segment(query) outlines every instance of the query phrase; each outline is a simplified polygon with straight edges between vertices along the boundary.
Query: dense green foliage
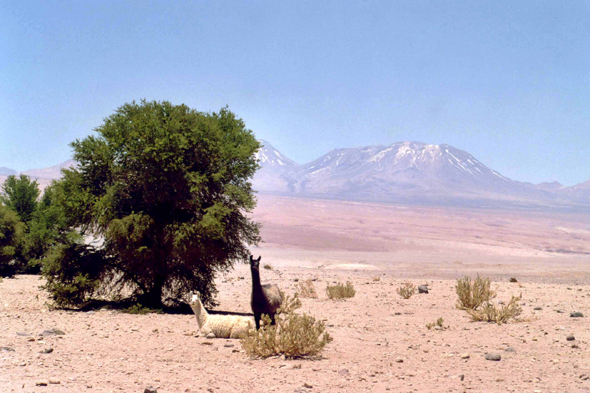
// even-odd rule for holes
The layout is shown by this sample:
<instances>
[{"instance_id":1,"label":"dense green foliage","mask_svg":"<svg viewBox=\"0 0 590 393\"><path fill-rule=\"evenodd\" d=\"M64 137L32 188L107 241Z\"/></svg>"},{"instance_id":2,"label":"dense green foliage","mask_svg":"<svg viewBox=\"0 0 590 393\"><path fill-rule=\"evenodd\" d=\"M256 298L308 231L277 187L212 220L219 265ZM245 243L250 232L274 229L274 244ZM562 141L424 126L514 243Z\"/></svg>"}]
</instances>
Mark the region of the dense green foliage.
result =
<instances>
[{"instance_id":1,"label":"dense green foliage","mask_svg":"<svg viewBox=\"0 0 590 393\"><path fill-rule=\"evenodd\" d=\"M0 204L0 277L11 276L17 272L20 268L16 259L16 255L18 254L19 248L23 241L24 231L25 226L20 220L17 214L12 210Z\"/></svg>"},{"instance_id":2,"label":"dense green foliage","mask_svg":"<svg viewBox=\"0 0 590 393\"><path fill-rule=\"evenodd\" d=\"M81 236L76 236L76 232L69 227L63 207L59 203L60 198L63 199L63 191L60 187L59 183L55 183L45 189L44 193L28 225L28 231L26 235L23 249L22 258L25 263L25 272L30 273L38 273L51 249L56 245L67 243L68 239L81 239Z\"/></svg>"},{"instance_id":3,"label":"dense green foliage","mask_svg":"<svg viewBox=\"0 0 590 393\"><path fill-rule=\"evenodd\" d=\"M27 223L31 220L37 206L37 199L40 193L37 182L31 180L31 178L22 174L18 177L12 175L8 177L2 186L2 189L5 195L1 197L1 202L9 208L16 212L22 222Z\"/></svg>"},{"instance_id":4,"label":"dense green foliage","mask_svg":"<svg viewBox=\"0 0 590 393\"><path fill-rule=\"evenodd\" d=\"M116 295L130 289L143 306L160 308L164 298L181 299L191 291L200 291L205 302L210 302L215 290L213 279L217 272L228 270L238 261L245 261L249 254L247 246L259 242L259 226L247 217L256 203L249 180L258 167L255 155L260 145L241 120L225 107L217 113L204 113L193 110L184 105L175 106L167 102L147 102L124 104L95 130L97 134L72 143L78 167L62 171L65 177L58 183L62 198L57 198L70 228L78 228L83 236L100 240L94 246L84 245L71 238L54 249L44 266L50 292L61 303L78 303L97 292L107 290Z\"/></svg>"}]
</instances>

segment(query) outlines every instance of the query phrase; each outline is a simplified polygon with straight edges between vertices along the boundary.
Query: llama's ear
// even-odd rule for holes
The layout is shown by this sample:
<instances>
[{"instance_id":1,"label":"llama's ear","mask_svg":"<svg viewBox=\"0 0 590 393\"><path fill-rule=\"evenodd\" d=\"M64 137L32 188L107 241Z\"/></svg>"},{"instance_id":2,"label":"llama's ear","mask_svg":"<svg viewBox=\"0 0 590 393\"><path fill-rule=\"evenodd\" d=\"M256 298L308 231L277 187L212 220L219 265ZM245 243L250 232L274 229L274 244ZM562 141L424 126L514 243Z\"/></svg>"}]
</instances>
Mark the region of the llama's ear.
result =
<instances>
[{"instance_id":1,"label":"llama's ear","mask_svg":"<svg viewBox=\"0 0 590 393\"><path fill-rule=\"evenodd\" d=\"M253 261L253 255L250 255L250 263L254 262Z\"/></svg>"},{"instance_id":2,"label":"llama's ear","mask_svg":"<svg viewBox=\"0 0 590 393\"><path fill-rule=\"evenodd\" d=\"M260 262L261 258L261 256L259 256L257 260L257 262Z\"/></svg>"}]
</instances>

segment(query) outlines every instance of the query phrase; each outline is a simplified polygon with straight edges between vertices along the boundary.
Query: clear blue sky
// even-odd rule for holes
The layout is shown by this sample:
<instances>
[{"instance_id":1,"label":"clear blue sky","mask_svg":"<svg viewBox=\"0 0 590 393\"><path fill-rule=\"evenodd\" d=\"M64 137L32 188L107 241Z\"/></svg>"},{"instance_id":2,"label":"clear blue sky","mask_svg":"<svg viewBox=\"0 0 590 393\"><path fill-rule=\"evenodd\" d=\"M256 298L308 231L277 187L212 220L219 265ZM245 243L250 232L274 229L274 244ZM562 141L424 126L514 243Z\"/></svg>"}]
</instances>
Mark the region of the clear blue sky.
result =
<instances>
[{"instance_id":1,"label":"clear blue sky","mask_svg":"<svg viewBox=\"0 0 590 393\"><path fill-rule=\"evenodd\" d=\"M486 165L515 180L536 182L557 180L569 186L590 179L590 1L322 1L79 1L0 1L0 164L20 171L59 164L71 157L69 142L86 136L119 106L134 99L167 100L205 111L216 111L227 104L259 138L267 140L287 156L302 164L336 148L383 144L409 140L437 144L446 143L471 153Z\"/></svg>"}]
</instances>

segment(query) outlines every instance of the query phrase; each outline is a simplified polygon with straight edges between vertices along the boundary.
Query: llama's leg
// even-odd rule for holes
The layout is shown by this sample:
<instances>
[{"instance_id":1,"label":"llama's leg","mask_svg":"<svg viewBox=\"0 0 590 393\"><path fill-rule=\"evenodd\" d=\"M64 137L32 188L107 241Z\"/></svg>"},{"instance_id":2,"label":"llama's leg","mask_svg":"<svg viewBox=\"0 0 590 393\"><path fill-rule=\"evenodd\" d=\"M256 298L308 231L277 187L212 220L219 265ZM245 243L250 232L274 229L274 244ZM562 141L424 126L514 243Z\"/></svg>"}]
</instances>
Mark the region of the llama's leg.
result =
<instances>
[{"instance_id":1,"label":"llama's leg","mask_svg":"<svg viewBox=\"0 0 590 393\"><path fill-rule=\"evenodd\" d=\"M260 326L261 313L258 313L254 312L254 317L256 326L256 330L257 330L261 327Z\"/></svg>"},{"instance_id":2,"label":"llama's leg","mask_svg":"<svg viewBox=\"0 0 590 393\"><path fill-rule=\"evenodd\" d=\"M273 313L271 314L269 314L270 319L271 321L271 325L275 325L276 324L275 319L275 314Z\"/></svg>"}]
</instances>

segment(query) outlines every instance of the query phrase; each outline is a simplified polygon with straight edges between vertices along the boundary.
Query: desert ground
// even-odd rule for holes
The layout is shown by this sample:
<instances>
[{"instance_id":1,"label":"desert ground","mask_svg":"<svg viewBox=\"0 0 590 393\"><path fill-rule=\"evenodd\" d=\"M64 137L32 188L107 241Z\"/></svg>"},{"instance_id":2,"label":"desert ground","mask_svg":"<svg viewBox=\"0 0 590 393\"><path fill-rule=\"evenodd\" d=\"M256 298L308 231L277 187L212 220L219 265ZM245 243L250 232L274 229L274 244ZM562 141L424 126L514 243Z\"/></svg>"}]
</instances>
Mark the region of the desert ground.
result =
<instances>
[{"instance_id":1,"label":"desert ground","mask_svg":"<svg viewBox=\"0 0 590 393\"><path fill-rule=\"evenodd\" d=\"M202 338L194 315L164 314L135 315L104 309L86 312L52 309L38 276L20 276L0 282L0 392L143 392L148 385L160 392L590 392L590 216L559 212L527 212L371 204L266 196L261 195L253 218L263 224L262 235L264 242L251 251L272 269L261 269L262 282L278 284L287 294L294 294L302 280L312 279L320 298L303 298L301 311L324 321L333 341L324 348L321 359L250 359L242 349L239 340ZM478 274L492 279L499 300L508 301L512 295L522 295L520 320L501 325L470 321L466 312L456 308L455 279ZM232 271L217 277L219 312L249 313L250 274L248 265L239 265ZM357 296L343 301L328 300L325 286L348 281L353 283ZM402 299L395 291L405 281L429 286L429 293ZM442 317L443 329L429 329L425 326ZM501 361L485 360L487 353L501 354ZM581 312L585 317L571 317L571 312ZM53 328L65 334L51 334ZM48 386L35 386L43 380Z\"/></svg>"}]
</instances>

